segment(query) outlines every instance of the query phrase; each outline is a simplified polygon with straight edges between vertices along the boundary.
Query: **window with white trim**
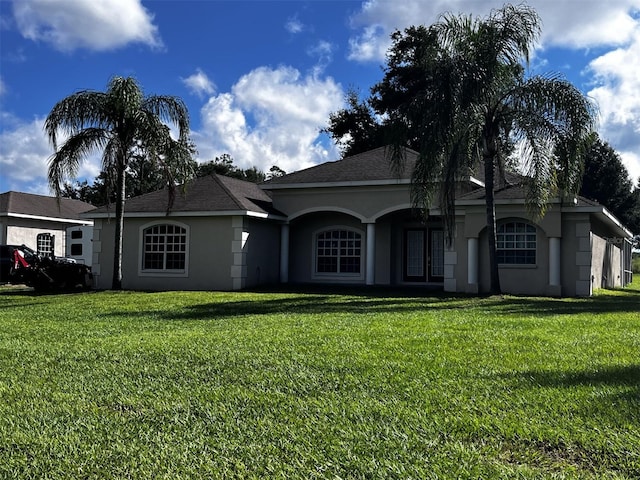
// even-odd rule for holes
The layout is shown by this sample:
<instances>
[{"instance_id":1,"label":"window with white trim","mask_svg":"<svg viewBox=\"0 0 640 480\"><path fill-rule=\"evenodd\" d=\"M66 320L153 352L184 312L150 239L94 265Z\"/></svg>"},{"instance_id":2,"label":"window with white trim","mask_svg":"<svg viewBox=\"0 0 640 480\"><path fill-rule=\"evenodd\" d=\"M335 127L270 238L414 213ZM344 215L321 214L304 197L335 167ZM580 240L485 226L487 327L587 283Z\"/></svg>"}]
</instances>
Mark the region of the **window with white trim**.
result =
<instances>
[{"instance_id":1,"label":"window with white trim","mask_svg":"<svg viewBox=\"0 0 640 480\"><path fill-rule=\"evenodd\" d=\"M362 241L362 235L356 231L344 229L332 229L317 233L316 238L316 273L321 274L359 275L361 271Z\"/></svg>"},{"instance_id":2,"label":"window with white trim","mask_svg":"<svg viewBox=\"0 0 640 480\"><path fill-rule=\"evenodd\" d=\"M500 223L497 228L497 256L499 264L526 265L536 265L536 260L537 239L535 226L525 222L513 221Z\"/></svg>"},{"instance_id":3,"label":"window with white trim","mask_svg":"<svg viewBox=\"0 0 640 480\"><path fill-rule=\"evenodd\" d=\"M149 271L184 272L186 268L187 232L186 228L179 225L171 224L158 224L147 227L143 231L142 245L143 249L142 262L142 271Z\"/></svg>"}]
</instances>

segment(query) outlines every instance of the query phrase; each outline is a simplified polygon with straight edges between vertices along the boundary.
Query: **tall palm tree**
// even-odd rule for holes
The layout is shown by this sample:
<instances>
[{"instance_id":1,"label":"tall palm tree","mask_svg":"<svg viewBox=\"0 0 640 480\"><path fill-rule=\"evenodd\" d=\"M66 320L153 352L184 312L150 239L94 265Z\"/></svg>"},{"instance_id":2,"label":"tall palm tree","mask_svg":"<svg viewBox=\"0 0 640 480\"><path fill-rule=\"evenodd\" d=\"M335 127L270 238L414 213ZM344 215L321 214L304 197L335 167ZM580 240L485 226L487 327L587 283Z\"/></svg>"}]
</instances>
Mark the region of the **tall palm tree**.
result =
<instances>
[{"instance_id":1,"label":"tall palm tree","mask_svg":"<svg viewBox=\"0 0 640 480\"><path fill-rule=\"evenodd\" d=\"M558 76L525 76L529 55L540 33L540 19L534 10L524 5L505 5L484 19L447 15L430 27L414 27L394 34L383 81L373 87L372 105L380 113L387 115L392 147L390 157L398 165L403 164L402 147L409 144L418 150L419 156L413 176L412 192L414 201L419 207L428 208L435 196L439 197L449 241L451 241L454 227L456 181L483 164L485 180L486 213L491 273L491 293L500 293L496 244L496 227L494 197L496 182L504 177L505 165L516 145L526 183L527 203L532 213L542 216L550 198L563 191L576 192L581 176L580 149L595 127L595 106L569 82Z\"/></svg>"},{"instance_id":2,"label":"tall palm tree","mask_svg":"<svg viewBox=\"0 0 640 480\"><path fill-rule=\"evenodd\" d=\"M48 176L49 183L56 196L60 196L65 179L76 176L81 163L90 154L96 151L102 151L102 168L116 192L114 257L112 289L120 289L122 284L122 242L126 172L132 159L144 155L160 164L167 177L168 192L173 192L173 181L172 174L192 165L191 158L192 147L188 139L189 119L187 108L180 98L169 96L145 96L135 79L116 76L109 82L106 92L84 90L73 94L56 103L47 118L44 127L55 152L49 159ZM168 122L178 127L178 140L171 138L169 127L163 122ZM58 132L66 136L65 142L58 146Z\"/></svg>"}]
</instances>

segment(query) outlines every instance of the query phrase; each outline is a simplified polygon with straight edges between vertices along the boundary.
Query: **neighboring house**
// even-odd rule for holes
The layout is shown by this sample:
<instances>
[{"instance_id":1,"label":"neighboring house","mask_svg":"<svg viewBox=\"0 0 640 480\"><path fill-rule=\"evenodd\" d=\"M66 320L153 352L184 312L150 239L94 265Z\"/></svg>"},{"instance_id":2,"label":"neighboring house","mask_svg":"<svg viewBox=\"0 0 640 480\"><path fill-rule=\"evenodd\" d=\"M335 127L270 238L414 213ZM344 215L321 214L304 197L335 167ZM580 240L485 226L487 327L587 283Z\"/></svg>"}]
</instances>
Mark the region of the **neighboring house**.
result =
<instances>
[{"instance_id":1,"label":"neighboring house","mask_svg":"<svg viewBox=\"0 0 640 480\"><path fill-rule=\"evenodd\" d=\"M384 147L333 162L329 162L256 185L217 175L194 180L166 214L166 192L157 192L128 200L125 207L123 287L138 289L200 289L233 290L273 283L420 286L440 288L452 292L481 293L489 290L483 179L471 176L459 180L456 208L456 227L452 244L447 246L440 211L432 209L427 220L411 207L410 176L418 154L408 149L404 169L398 173L389 167ZM625 283L625 270L630 263L630 233L603 206L580 199L569 202L554 201L543 219L537 222L529 218L519 186L508 185L496 191L496 210L502 291L515 294L581 296L590 295L594 288L620 286ZM93 269L99 289L110 287L114 229L107 210L99 209L85 215L95 220Z\"/></svg>"},{"instance_id":2,"label":"neighboring house","mask_svg":"<svg viewBox=\"0 0 640 480\"><path fill-rule=\"evenodd\" d=\"M24 244L44 255L54 255L60 257L68 256L80 262L90 264L92 259L91 244L92 227L93 221L79 216L95 207L91 204L77 200L37 195L12 191L0 194L0 244L19 245Z\"/></svg>"}]
</instances>

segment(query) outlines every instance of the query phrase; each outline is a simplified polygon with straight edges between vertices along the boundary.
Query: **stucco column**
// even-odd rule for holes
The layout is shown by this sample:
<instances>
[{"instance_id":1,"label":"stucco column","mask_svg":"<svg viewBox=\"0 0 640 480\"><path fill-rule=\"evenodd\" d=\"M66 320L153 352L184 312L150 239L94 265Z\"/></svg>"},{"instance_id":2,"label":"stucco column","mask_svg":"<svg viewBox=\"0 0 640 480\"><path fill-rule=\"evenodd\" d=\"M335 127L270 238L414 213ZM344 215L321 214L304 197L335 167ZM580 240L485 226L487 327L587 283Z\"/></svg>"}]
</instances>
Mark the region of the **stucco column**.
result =
<instances>
[{"instance_id":1,"label":"stucco column","mask_svg":"<svg viewBox=\"0 0 640 480\"><path fill-rule=\"evenodd\" d=\"M549 255L549 293L552 295L561 295L561 242L559 237L551 237L548 239Z\"/></svg>"},{"instance_id":2,"label":"stucco column","mask_svg":"<svg viewBox=\"0 0 640 480\"><path fill-rule=\"evenodd\" d=\"M366 240L366 285L373 285L375 281L375 223L367 223Z\"/></svg>"},{"instance_id":3,"label":"stucco column","mask_svg":"<svg viewBox=\"0 0 640 480\"><path fill-rule=\"evenodd\" d=\"M468 282L467 291L470 293L478 293L479 289L478 281L479 267L479 256L478 237L469 237L467 240L467 272Z\"/></svg>"},{"instance_id":4,"label":"stucco column","mask_svg":"<svg viewBox=\"0 0 640 480\"><path fill-rule=\"evenodd\" d=\"M282 224L281 227L280 250L280 283L288 283L289 259L289 224Z\"/></svg>"}]
</instances>

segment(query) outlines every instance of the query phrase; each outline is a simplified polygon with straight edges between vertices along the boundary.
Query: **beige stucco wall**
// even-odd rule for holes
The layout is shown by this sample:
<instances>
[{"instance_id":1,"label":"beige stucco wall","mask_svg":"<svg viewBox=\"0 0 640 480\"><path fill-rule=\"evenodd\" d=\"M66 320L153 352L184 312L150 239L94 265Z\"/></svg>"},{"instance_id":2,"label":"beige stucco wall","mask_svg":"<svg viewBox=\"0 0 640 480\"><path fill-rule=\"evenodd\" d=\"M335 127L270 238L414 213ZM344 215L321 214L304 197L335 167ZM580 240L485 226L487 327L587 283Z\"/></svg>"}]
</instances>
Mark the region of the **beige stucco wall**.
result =
<instances>
[{"instance_id":1,"label":"beige stucco wall","mask_svg":"<svg viewBox=\"0 0 640 480\"><path fill-rule=\"evenodd\" d=\"M622 286L622 266L621 262L622 252L621 245L618 245L611 240L610 232L598 221L594 220L592 223L592 254L591 258L592 286L593 289L604 288L614 288Z\"/></svg>"},{"instance_id":2,"label":"beige stucco wall","mask_svg":"<svg viewBox=\"0 0 640 480\"><path fill-rule=\"evenodd\" d=\"M230 271L233 260L232 248L233 230L231 226L232 217L192 217L177 219L170 217L156 218L128 218L125 222L123 240L122 286L126 289L161 290L232 290ZM141 258L141 228L148 224L174 222L188 227L189 234L187 258L188 275L184 276L174 276L170 274L155 274L151 275L140 272ZM113 256L113 242L115 225L113 221L96 220L94 227L94 252L93 269L96 280L96 287L102 289L111 288Z\"/></svg>"},{"instance_id":3,"label":"beige stucco wall","mask_svg":"<svg viewBox=\"0 0 640 480\"><path fill-rule=\"evenodd\" d=\"M287 189L274 191L273 198L274 207L293 218L309 213L321 211L332 211L346 213L362 220L370 219L385 213L388 208L404 208L410 204L409 185L385 185L383 186L338 188L329 188Z\"/></svg>"}]
</instances>

